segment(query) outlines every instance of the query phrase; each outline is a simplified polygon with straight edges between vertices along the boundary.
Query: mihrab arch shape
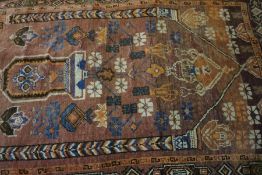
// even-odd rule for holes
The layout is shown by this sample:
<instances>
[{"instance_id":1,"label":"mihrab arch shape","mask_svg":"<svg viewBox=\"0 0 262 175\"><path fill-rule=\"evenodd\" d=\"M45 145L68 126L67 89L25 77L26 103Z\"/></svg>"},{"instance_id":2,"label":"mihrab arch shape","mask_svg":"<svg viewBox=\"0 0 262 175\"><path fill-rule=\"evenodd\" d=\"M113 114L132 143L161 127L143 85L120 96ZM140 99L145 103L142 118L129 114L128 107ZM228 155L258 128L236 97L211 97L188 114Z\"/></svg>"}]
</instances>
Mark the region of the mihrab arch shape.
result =
<instances>
[{"instance_id":1,"label":"mihrab arch shape","mask_svg":"<svg viewBox=\"0 0 262 175\"><path fill-rule=\"evenodd\" d=\"M50 55L34 56L16 57L3 71L3 81L2 90L5 95L10 101L14 102L36 100L43 100L47 99L51 95L71 94L69 95L76 100L85 98L84 84L87 77L87 71L83 70L85 66L80 66L86 63L86 59L85 52L81 51L72 53L69 57L65 57L53 58Z\"/></svg>"}]
</instances>

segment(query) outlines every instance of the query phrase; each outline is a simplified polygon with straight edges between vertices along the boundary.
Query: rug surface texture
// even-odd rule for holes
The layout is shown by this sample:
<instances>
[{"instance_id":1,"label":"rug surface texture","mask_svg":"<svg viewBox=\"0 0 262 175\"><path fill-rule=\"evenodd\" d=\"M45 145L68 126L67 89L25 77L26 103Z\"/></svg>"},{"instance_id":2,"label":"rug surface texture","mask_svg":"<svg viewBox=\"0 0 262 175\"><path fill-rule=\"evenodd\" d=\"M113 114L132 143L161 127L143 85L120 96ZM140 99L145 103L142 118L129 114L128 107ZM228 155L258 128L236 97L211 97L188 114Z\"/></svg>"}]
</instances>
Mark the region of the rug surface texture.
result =
<instances>
[{"instance_id":1,"label":"rug surface texture","mask_svg":"<svg viewBox=\"0 0 262 175\"><path fill-rule=\"evenodd\" d=\"M262 52L261 48L262 38L262 2L258 0L243 1L201 0L45 0L1 0L0 5L0 175L67 175L184 175L262 175Z\"/></svg>"}]
</instances>

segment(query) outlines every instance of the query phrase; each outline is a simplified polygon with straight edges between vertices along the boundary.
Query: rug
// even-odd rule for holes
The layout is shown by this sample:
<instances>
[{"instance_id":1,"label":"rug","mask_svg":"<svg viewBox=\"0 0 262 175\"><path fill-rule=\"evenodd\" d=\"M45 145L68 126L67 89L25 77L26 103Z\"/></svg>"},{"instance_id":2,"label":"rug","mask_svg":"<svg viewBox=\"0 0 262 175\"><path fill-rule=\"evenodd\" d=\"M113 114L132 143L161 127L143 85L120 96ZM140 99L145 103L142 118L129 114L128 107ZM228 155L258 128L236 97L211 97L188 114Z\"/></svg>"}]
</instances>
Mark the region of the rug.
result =
<instances>
[{"instance_id":1,"label":"rug","mask_svg":"<svg viewBox=\"0 0 262 175\"><path fill-rule=\"evenodd\" d=\"M1 0L0 5L0 127L0 175L50 175L76 174L96 175L262 175L262 119L262 52L261 47L262 39L262 4L260 0L240 1L205 0L66 0L17 0L5 1Z\"/></svg>"}]
</instances>

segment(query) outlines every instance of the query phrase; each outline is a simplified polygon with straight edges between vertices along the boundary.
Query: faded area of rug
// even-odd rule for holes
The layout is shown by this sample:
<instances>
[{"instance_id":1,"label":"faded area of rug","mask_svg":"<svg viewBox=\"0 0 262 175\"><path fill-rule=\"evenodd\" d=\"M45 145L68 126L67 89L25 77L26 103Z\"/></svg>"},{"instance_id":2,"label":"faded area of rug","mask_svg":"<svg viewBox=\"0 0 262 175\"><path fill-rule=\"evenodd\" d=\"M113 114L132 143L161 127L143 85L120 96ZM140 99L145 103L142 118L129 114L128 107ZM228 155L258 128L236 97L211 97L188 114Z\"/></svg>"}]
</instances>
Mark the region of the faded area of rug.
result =
<instances>
[{"instance_id":1,"label":"faded area of rug","mask_svg":"<svg viewBox=\"0 0 262 175\"><path fill-rule=\"evenodd\" d=\"M262 99L262 57L261 44L262 28L261 24L262 14L262 4L260 0L226 2L221 0L184 0L132 0L14 0L0 2L0 151L0 175L14 175L18 174L39 175L55 174L122 175L262 175L262 169Z\"/></svg>"}]
</instances>

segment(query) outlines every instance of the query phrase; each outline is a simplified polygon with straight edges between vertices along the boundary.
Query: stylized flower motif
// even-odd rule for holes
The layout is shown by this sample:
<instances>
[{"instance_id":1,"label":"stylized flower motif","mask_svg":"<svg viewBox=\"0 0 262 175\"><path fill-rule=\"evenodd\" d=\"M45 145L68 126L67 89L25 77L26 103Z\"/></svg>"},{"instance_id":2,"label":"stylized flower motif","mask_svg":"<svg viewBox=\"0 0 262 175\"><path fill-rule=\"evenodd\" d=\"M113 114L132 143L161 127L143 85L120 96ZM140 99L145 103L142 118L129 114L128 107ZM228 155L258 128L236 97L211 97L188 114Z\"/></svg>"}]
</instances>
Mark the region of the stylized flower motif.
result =
<instances>
[{"instance_id":1,"label":"stylized flower motif","mask_svg":"<svg viewBox=\"0 0 262 175\"><path fill-rule=\"evenodd\" d=\"M87 93L88 93L90 97L94 98L95 97L101 97L102 91L102 85L100 81L96 81L94 82L90 82L90 83L87 87Z\"/></svg>"},{"instance_id":2,"label":"stylized flower motif","mask_svg":"<svg viewBox=\"0 0 262 175\"><path fill-rule=\"evenodd\" d=\"M130 104L126 104L122 105L122 113L125 114L132 114L137 113L137 104L136 103L132 103Z\"/></svg>"},{"instance_id":3,"label":"stylized flower motif","mask_svg":"<svg viewBox=\"0 0 262 175\"><path fill-rule=\"evenodd\" d=\"M157 29L159 32L160 33L167 33L167 29L166 22L163 20L158 20L157 25Z\"/></svg>"},{"instance_id":4,"label":"stylized flower motif","mask_svg":"<svg viewBox=\"0 0 262 175\"><path fill-rule=\"evenodd\" d=\"M237 39L236 32L233 26L226 26L226 32L228 36L232 39L236 39L236 37Z\"/></svg>"},{"instance_id":5,"label":"stylized flower motif","mask_svg":"<svg viewBox=\"0 0 262 175\"><path fill-rule=\"evenodd\" d=\"M261 120L260 116L259 111L258 111L256 106L247 106L247 110L248 118L250 125L254 125L261 124Z\"/></svg>"},{"instance_id":6,"label":"stylized flower motif","mask_svg":"<svg viewBox=\"0 0 262 175\"><path fill-rule=\"evenodd\" d=\"M153 105L153 101L152 103L151 98L147 98L143 99L139 99L139 103L137 104L138 106L138 113L139 113L143 114L140 116L145 117L152 116L152 114L151 114L154 110Z\"/></svg>"},{"instance_id":7,"label":"stylized flower motif","mask_svg":"<svg viewBox=\"0 0 262 175\"><path fill-rule=\"evenodd\" d=\"M44 134L48 139L57 139L59 135L59 124L58 119L60 112L60 103L56 101L55 102L51 102L46 108L45 111L46 113L44 114L48 117L47 121L48 120L47 124L49 124L45 127Z\"/></svg>"},{"instance_id":8,"label":"stylized flower motif","mask_svg":"<svg viewBox=\"0 0 262 175\"><path fill-rule=\"evenodd\" d=\"M245 101L241 100L237 101L235 103L236 114L236 118L238 122L246 123L247 121L248 116L247 111L247 106Z\"/></svg>"},{"instance_id":9,"label":"stylized flower motif","mask_svg":"<svg viewBox=\"0 0 262 175\"><path fill-rule=\"evenodd\" d=\"M110 121L109 122L109 131L111 132L112 136L121 136L122 134L122 128L124 125L124 124L121 119L120 119L117 117L111 117Z\"/></svg>"},{"instance_id":10,"label":"stylized flower motif","mask_svg":"<svg viewBox=\"0 0 262 175\"><path fill-rule=\"evenodd\" d=\"M171 127L172 130L177 130L181 129L181 118L179 112L176 110L172 111L170 111L169 119L169 123Z\"/></svg>"},{"instance_id":11,"label":"stylized flower motif","mask_svg":"<svg viewBox=\"0 0 262 175\"><path fill-rule=\"evenodd\" d=\"M160 76L161 74L165 73L165 72L164 68L156 64L151 64L153 65L149 65L151 66L145 71L150 74L154 77L156 78Z\"/></svg>"},{"instance_id":12,"label":"stylized flower motif","mask_svg":"<svg viewBox=\"0 0 262 175\"><path fill-rule=\"evenodd\" d=\"M95 39L98 45L101 45L106 43L107 39L107 28L105 27L99 27L96 31Z\"/></svg>"},{"instance_id":13,"label":"stylized flower motif","mask_svg":"<svg viewBox=\"0 0 262 175\"><path fill-rule=\"evenodd\" d=\"M251 149L261 149L262 147L262 142L261 131L259 130L250 130L249 135L249 143L251 147Z\"/></svg>"},{"instance_id":14,"label":"stylized flower motif","mask_svg":"<svg viewBox=\"0 0 262 175\"><path fill-rule=\"evenodd\" d=\"M26 65L21 69L20 69L18 74L17 75L13 77L13 82L17 84L18 87L19 85L19 89L23 91L23 92L27 92L31 89L35 88L38 81L46 79L45 78L45 76L39 74L37 69L32 68L30 65Z\"/></svg>"},{"instance_id":15,"label":"stylized flower motif","mask_svg":"<svg viewBox=\"0 0 262 175\"><path fill-rule=\"evenodd\" d=\"M155 33L156 31L156 21L152 20L147 20L146 23L146 29L148 33Z\"/></svg>"},{"instance_id":16,"label":"stylized flower motif","mask_svg":"<svg viewBox=\"0 0 262 175\"><path fill-rule=\"evenodd\" d=\"M116 58L116 61L114 63L115 66L114 67L116 71L116 72L121 73L122 73L126 72L127 66L127 62L125 58Z\"/></svg>"},{"instance_id":17,"label":"stylized flower motif","mask_svg":"<svg viewBox=\"0 0 262 175\"><path fill-rule=\"evenodd\" d=\"M41 29L41 33L40 38L43 39L43 40L40 45L41 46L46 48L51 49L56 52L60 51L60 50L64 49L64 48L66 37L64 36L68 34L66 33L65 33L67 29L65 22L66 21L59 21L54 23L53 27L52 27L49 25ZM71 32L69 30L69 35L75 33L72 30ZM75 37L75 39L78 38L80 37ZM70 15L69 13L66 14ZM77 35L79 36L78 33ZM75 42L74 44L76 44Z\"/></svg>"},{"instance_id":18,"label":"stylized flower motif","mask_svg":"<svg viewBox=\"0 0 262 175\"><path fill-rule=\"evenodd\" d=\"M219 14L220 18L225 21L230 21L230 17L229 10L227 9L220 9Z\"/></svg>"},{"instance_id":19,"label":"stylized flower motif","mask_svg":"<svg viewBox=\"0 0 262 175\"><path fill-rule=\"evenodd\" d=\"M239 54L240 54L239 46L237 45L236 41L233 41L229 40L229 44L228 42L227 46L232 55Z\"/></svg>"},{"instance_id":20,"label":"stylized flower motif","mask_svg":"<svg viewBox=\"0 0 262 175\"><path fill-rule=\"evenodd\" d=\"M31 132L32 135L42 135L49 139L56 139L59 137L59 133L60 125L59 127L60 112L61 106L59 102L57 101L52 101L44 108L45 107L37 108L33 108L33 119L32 123L33 125L33 129Z\"/></svg>"},{"instance_id":21,"label":"stylized flower motif","mask_svg":"<svg viewBox=\"0 0 262 175\"><path fill-rule=\"evenodd\" d=\"M56 101L54 102L50 102L50 104L46 107L45 112L46 110L46 116L47 116L51 119L57 119L59 115L60 111L60 103Z\"/></svg>"},{"instance_id":22,"label":"stylized flower motif","mask_svg":"<svg viewBox=\"0 0 262 175\"><path fill-rule=\"evenodd\" d=\"M168 129L169 123L169 119L167 114L163 112L157 112L154 119L155 120L154 124L158 130L159 132L166 131Z\"/></svg>"},{"instance_id":23,"label":"stylized flower motif","mask_svg":"<svg viewBox=\"0 0 262 175\"><path fill-rule=\"evenodd\" d=\"M170 35L170 37L171 41L175 44L180 44L181 42L181 33L179 32L172 32Z\"/></svg>"},{"instance_id":24,"label":"stylized flower motif","mask_svg":"<svg viewBox=\"0 0 262 175\"><path fill-rule=\"evenodd\" d=\"M110 21L108 25L108 32L109 34L113 34L117 33L118 29L119 29L120 25L119 21Z\"/></svg>"},{"instance_id":25,"label":"stylized flower motif","mask_svg":"<svg viewBox=\"0 0 262 175\"><path fill-rule=\"evenodd\" d=\"M98 104L97 107L98 105L98 109L94 111L95 115L94 119L93 120L94 122L98 122L97 128L98 127L103 127L107 128L107 108L106 104Z\"/></svg>"},{"instance_id":26,"label":"stylized flower motif","mask_svg":"<svg viewBox=\"0 0 262 175\"><path fill-rule=\"evenodd\" d=\"M176 67L171 66L173 67L167 66L165 68L165 74L166 76L170 76L174 74L175 73L173 73L175 69L174 68Z\"/></svg>"},{"instance_id":27,"label":"stylized flower motif","mask_svg":"<svg viewBox=\"0 0 262 175\"><path fill-rule=\"evenodd\" d=\"M236 120L236 116L235 109L232 103L233 102L227 102L229 103L224 103L222 109L224 117L226 117L226 120L229 121L234 121Z\"/></svg>"},{"instance_id":28,"label":"stylized flower motif","mask_svg":"<svg viewBox=\"0 0 262 175\"><path fill-rule=\"evenodd\" d=\"M133 38L133 42L135 45L136 46L144 46L146 42L147 38L147 35L146 37L145 32L140 32L142 33L136 33L134 37Z\"/></svg>"},{"instance_id":29,"label":"stylized flower motif","mask_svg":"<svg viewBox=\"0 0 262 175\"><path fill-rule=\"evenodd\" d=\"M249 84L247 83L240 83L239 86L239 90L240 94L243 98L243 99L247 100L248 99L253 99L252 94L251 88Z\"/></svg>"},{"instance_id":30,"label":"stylized flower motif","mask_svg":"<svg viewBox=\"0 0 262 175\"><path fill-rule=\"evenodd\" d=\"M83 30L78 26L76 26L74 27L69 31L66 33L65 40L71 45L76 46L80 43L82 39L86 37L85 31L84 33Z\"/></svg>"},{"instance_id":31,"label":"stylized flower motif","mask_svg":"<svg viewBox=\"0 0 262 175\"><path fill-rule=\"evenodd\" d=\"M48 118L48 124L44 131L44 135L49 139L54 139L58 138L59 134L59 122L58 120L60 112L60 103L56 101L54 102L52 102L46 107L45 112L46 110L46 115Z\"/></svg>"},{"instance_id":32,"label":"stylized flower motif","mask_svg":"<svg viewBox=\"0 0 262 175\"><path fill-rule=\"evenodd\" d=\"M238 130L236 133L236 145L238 149L242 149L242 150L247 148L249 143L248 138L247 140L248 136L248 132L245 130Z\"/></svg>"},{"instance_id":33,"label":"stylized flower motif","mask_svg":"<svg viewBox=\"0 0 262 175\"><path fill-rule=\"evenodd\" d=\"M94 67L100 67L102 63L102 56L100 52L91 52L90 56L88 56L88 63L92 69L93 66Z\"/></svg>"},{"instance_id":34,"label":"stylized flower motif","mask_svg":"<svg viewBox=\"0 0 262 175\"><path fill-rule=\"evenodd\" d=\"M104 68L103 66L103 68L97 71L96 74L98 78L103 80L106 81L110 81L114 78L115 72L110 68Z\"/></svg>"},{"instance_id":35,"label":"stylized flower motif","mask_svg":"<svg viewBox=\"0 0 262 175\"><path fill-rule=\"evenodd\" d=\"M182 114L183 118L186 120L192 120L193 116L193 107L192 102L183 102L181 106Z\"/></svg>"},{"instance_id":36,"label":"stylized flower motif","mask_svg":"<svg viewBox=\"0 0 262 175\"><path fill-rule=\"evenodd\" d=\"M126 92L126 91L128 87L128 82L124 79L126 78L117 78L115 84L115 88L117 92L118 93L122 93Z\"/></svg>"},{"instance_id":37,"label":"stylized flower motif","mask_svg":"<svg viewBox=\"0 0 262 175\"><path fill-rule=\"evenodd\" d=\"M7 122L13 130L14 129L22 129L20 128L28 122L28 120L27 116L25 116L23 112L16 112L18 113L14 113L7 121Z\"/></svg>"},{"instance_id":38,"label":"stylized flower motif","mask_svg":"<svg viewBox=\"0 0 262 175\"><path fill-rule=\"evenodd\" d=\"M213 27L206 27L205 30L205 35L209 40L214 41L216 40L216 36L215 31Z\"/></svg>"},{"instance_id":39,"label":"stylized flower motif","mask_svg":"<svg viewBox=\"0 0 262 175\"><path fill-rule=\"evenodd\" d=\"M57 124L53 125L52 123L52 125L48 125L45 129L44 131L44 135L49 139L57 139L59 135L59 125Z\"/></svg>"},{"instance_id":40,"label":"stylized flower motif","mask_svg":"<svg viewBox=\"0 0 262 175\"><path fill-rule=\"evenodd\" d=\"M14 41L15 44L21 46L25 46L26 44L27 43L32 41L33 39L38 37L38 33L37 35L34 31L32 31L30 27L27 26L22 28L17 31L16 32L16 33L11 35L9 38L13 41Z\"/></svg>"}]
</instances>

